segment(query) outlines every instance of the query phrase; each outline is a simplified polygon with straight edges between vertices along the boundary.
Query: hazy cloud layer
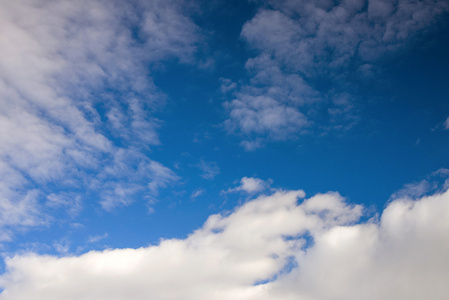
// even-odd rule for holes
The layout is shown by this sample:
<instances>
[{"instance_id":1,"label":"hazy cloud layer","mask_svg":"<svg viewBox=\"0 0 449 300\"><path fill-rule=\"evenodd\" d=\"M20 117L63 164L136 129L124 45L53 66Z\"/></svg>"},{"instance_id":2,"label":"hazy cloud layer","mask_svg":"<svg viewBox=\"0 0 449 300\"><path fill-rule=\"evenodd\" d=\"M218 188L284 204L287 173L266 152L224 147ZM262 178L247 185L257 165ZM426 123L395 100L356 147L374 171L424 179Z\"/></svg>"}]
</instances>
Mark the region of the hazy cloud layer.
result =
<instances>
[{"instance_id":1,"label":"hazy cloud layer","mask_svg":"<svg viewBox=\"0 0 449 300\"><path fill-rule=\"evenodd\" d=\"M72 209L80 206L80 197L61 198L51 185L80 191L89 188L107 187L101 195L102 205L106 208L129 203L135 191L141 190L150 195L156 195L158 190L177 178L171 170L145 157L141 152L151 146L159 143L158 133L159 121L151 115L164 103L164 96L153 84L148 70L152 63L164 59L174 58L184 63L193 62L197 42L199 38L198 29L189 18L180 12L180 2L154 1L147 3L138 2L108 1L23 0L13 1L1 0L0 21L0 182L0 214L6 216L2 219L0 226L15 225L31 226L45 222L40 213L40 201L47 194L54 194L50 200L50 205ZM128 179L135 173L143 175L136 180ZM136 163L136 156L144 159Z\"/></svg>"},{"instance_id":2,"label":"hazy cloud layer","mask_svg":"<svg viewBox=\"0 0 449 300\"><path fill-rule=\"evenodd\" d=\"M6 259L7 272L0 280L3 289L0 300L43 299L47 300L58 299L207 299L346 299L429 299L444 300L448 298L449 264L449 191L416 200L398 199L386 206L379 220L357 222L363 214L362 207L350 205L337 193L320 194L301 201L305 193L301 191L279 192L269 196L263 196L247 203L227 215L211 215L203 226L184 240L176 239L164 240L158 245L135 249L120 249L90 252L80 256L58 257L27 254Z\"/></svg>"},{"instance_id":3,"label":"hazy cloud layer","mask_svg":"<svg viewBox=\"0 0 449 300\"><path fill-rule=\"evenodd\" d=\"M439 0L416 1L406 0L393 1L385 0L356 0L335 2L331 1L301 1L271 0L273 1L258 1L264 5L253 18L242 27L241 36L251 48L259 52L257 56L248 60L246 66L250 79L248 83L241 86L234 94L234 99L224 104L230 114L226 124L228 130L241 135L244 140L242 144L247 150L252 150L263 145L264 140L282 140L296 137L300 134L314 130L343 129L351 127L358 119L351 89L351 77L358 78L370 77L376 74L377 64L383 56L393 54L411 44L412 39L422 34L437 21L441 15L449 10L449 2Z\"/></svg>"}]
</instances>

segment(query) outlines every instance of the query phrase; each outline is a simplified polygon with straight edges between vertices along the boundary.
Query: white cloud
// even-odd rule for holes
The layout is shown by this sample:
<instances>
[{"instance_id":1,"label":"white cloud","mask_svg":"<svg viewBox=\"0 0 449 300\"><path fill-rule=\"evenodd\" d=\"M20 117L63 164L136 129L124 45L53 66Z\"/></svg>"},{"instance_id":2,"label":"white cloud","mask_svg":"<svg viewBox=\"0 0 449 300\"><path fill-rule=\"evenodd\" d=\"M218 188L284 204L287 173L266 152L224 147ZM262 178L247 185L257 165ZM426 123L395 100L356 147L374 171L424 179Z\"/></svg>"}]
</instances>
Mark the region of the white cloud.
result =
<instances>
[{"instance_id":1,"label":"white cloud","mask_svg":"<svg viewBox=\"0 0 449 300\"><path fill-rule=\"evenodd\" d=\"M24 185L26 181L20 173L9 167L9 165L0 161L0 178L3 178L0 182L0 227L3 233L0 237L0 241L12 239L12 232L6 228L9 226L27 227L45 224L47 221L45 217L40 213L40 206L37 200L39 194L37 190L33 189L24 192L20 190Z\"/></svg>"},{"instance_id":2,"label":"white cloud","mask_svg":"<svg viewBox=\"0 0 449 300\"><path fill-rule=\"evenodd\" d=\"M449 130L449 117L448 117L445 122L444 126L446 130Z\"/></svg>"},{"instance_id":3,"label":"white cloud","mask_svg":"<svg viewBox=\"0 0 449 300\"><path fill-rule=\"evenodd\" d=\"M203 177L205 179L210 180L220 173L220 169L217 164L216 162L207 162L201 159L198 165L197 166L202 172L201 177Z\"/></svg>"},{"instance_id":4,"label":"white cloud","mask_svg":"<svg viewBox=\"0 0 449 300\"><path fill-rule=\"evenodd\" d=\"M234 90L235 89L237 85L236 83L231 81L230 79L226 78L220 78L221 85L220 87L220 91L224 94Z\"/></svg>"},{"instance_id":5,"label":"white cloud","mask_svg":"<svg viewBox=\"0 0 449 300\"><path fill-rule=\"evenodd\" d=\"M316 130L343 129L351 128L358 119L354 97L351 93L351 82L342 73L347 74L356 68L357 78L372 75L380 58L396 53L410 44L417 35L423 34L424 30L436 22L438 16L449 10L449 4L442 0L413 1L409 0L391 1L374 0L364 1L342 1L338 3L330 1L305 1L271 0L258 2L265 3L255 16L242 27L241 35L250 47L259 53L247 61L246 68L251 77L248 83L235 91L236 99L226 102L229 115L226 125L229 131L241 134L244 140L251 144L262 136L270 140L293 138L311 128ZM252 102L262 97L270 100L270 107L277 107L275 122L255 122L266 118L267 110L252 107ZM327 88L315 88L323 82L327 82Z\"/></svg>"},{"instance_id":6,"label":"white cloud","mask_svg":"<svg viewBox=\"0 0 449 300\"><path fill-rule=\"evenodd\" d=\"M231 188L226 191L227 193L234 192L244 192L250 194L258 193L263 191L269 188L272 182L272 180L271 179L266 181L263 180L258 178L250 177L243 177L240 181L240 185L234 188Z\"/></svg>"},{"instance_id":7,"label":"white cloud","mask_svg":"<svg viewBox=\"0 0 449 300\"><path fill-rule=\"evenodd\" d=\"M264 96L259 96L241 95L241 97L226 104L230 111L230 117L225 124L230 131L238 130L247 136L253 133L258 134L266 134L275 140L281 140L286 138L293 133L306 126L308 122L305 116L295 107L282 104L270 97Z\"/></svg>"},{"instance_id":8,"label":"white cloud","mask_svg":"<svg viewBox=\"0 0 449 300\"><path fill-rule=\"evenodd\" d=\"M6 259L7 273L0 278L0 283L4 290L0 296L1 300L42 299L127 299L131 298L180 299L311 299L315 300L326 299L430 299L443 300L448 299L449 263L447 256L449 249L449 191L416 200L396 199L385 208L379 221L358 222L362 212L362 207L348 205L338 193L319 194L311 198L298 202L304 195L303 191L280 192L248 202L227 215L211 215L204 225L186 238L164 240L158 245L135 249L120 249L90 252L79 256L62 257L42 256L30 253Z\"/></svg>"},{"instance_id":9,"label":"white cloud","mask_svg":"<svg viewBox=\"0 0 449 300\"><path fill-rule=\"evenodd\" d=\"M159 1L129 3L121 1L110 1L22 0L14 1L0 0L0 106L0 157L1 203L0 214L11 217L3 218L2 225L27 225L38 224L39 204L47 193L55 195L60 192L53 187L59 186L79 193L89 187L89 181L94 186L107 186L117 194L123 194L118 202L127 203L133 189L142 189L154 195L176 176L157 162L148 162L147 167L141 166L147 182L120 181L104 167L115 163L117 153L132 151L137 152L159 143L157 130L160 123L152 114L163 105L165 96L155 86L148 71L152 63L165 59L175 58L184 63L193 63L199 37L198 28L180 9L182 2ZM38 185L41 191L31 191L33 185ZM108 199L114 198L113 193L106 192ZM65 202L57 200L48 202L55 204ZM53 207L63 207L68 205L53 205ZM110 182L98 182L104 179Z\"/></svg>"},{"instance_id":10,"label":"white cloud","mask_svg":"<svg viewBox=\"0 0 449 300\"><path fill-rule=\"evenodd\" d=\"M260 138L258 138L254 140L244 140L240 143L246 151L253 151L264 146L264 141Z\"/></svg>"},{"instance_id":11,"label":"white cloud","mask_svg":"<svg viewBox=\"0 0 449 300\"><path fill-rule=\"evenodd\" d=\"M150 205L156 198L160 190L180 179L172 170L157 162L149 158L138 151L131 149L120 149L114 153L114 159L109 166L107 166L96 176L96 180L91 183L91 188L95 190L101 191L101 204L104 209L110 211L119 206L126 206L132 203L135 195L139 194L150 200Z\"/></svg>"},{"instance_id":12,"label":"white cloud","mask_svg":"<svg viewBox=\"0 0 449 300\"><path fill-rule=\"evenodd\" d=\"M62 207L66 208L68 213L70 217L74 218L82 211L83 207L81 196L76 194L64 193L57 194L51 193L47 197L46 205L53 208L58 208Z\"/></svg>"},{"instance_id":13,"label":"white cloud","mask_svg":"<svg viewBox=\"0 0 449 300\"><path fill-rule=\"evenodd\" d=\"M431 174L431 176L448 176L449 174L449 169L443 168L441 168Z\"/></svg>"},{"instance_id":14,"label":"white cloud","mask_svg":"<svg viewBox=\"0 0 449 300\"><path fill-rule=\"evenodd\" d=\"M391 198L393 199L402 198L410 198L412 199L420 197L424 195L432 189L432 185L426 180L422 180L422 181L415 183L406 184L403 188L393 194Z\"/></svg>"},{"instance_id":15,"label":"white cloud","mask_svg":"<svg viewBox=\"0 0 449 300\"><path fill-rule=\"evenodd\" d=\"M144 15L142 27L142 37L146 42L145 51L149 51L148 56L153 60L158 60L168 57L175 57L184 62L193 62L194 55L197 49L197 44L201 38L198 34L199 29L183 11L188 10L188 5L182 1L162 1L151 1L143 3L144 9Z\"/></svg>"},{"instance_id":16,"label":"white cloud","mask_svg":"<svg viewBox=\"0 0 449 300\"><path fill-rule=\"evenodd\" d=\"M194 190L191 195L190 198L194 199L204 194L205 192L205 190L201 188Z\"/></svg>"},{"instance_id":17,"label":"white cloud","mask_svg":"<svg viewBox=\"0 0 449 300\"><path fill-rule=\"evenodd\" d=\"M151 177L151 181L149 182L148 186L153 195L158 195L159 189L164 188L169 184L178 180L179 178L172 170L155 161L151 161L147 168L149 173Z\"/></svg>"},{"instance_id":18,"label":"white cloud","mask_svg":"<svg viewBox=\"0 0 449 300\"><path fill-rule=\"evenodd\" d=\"M62 255L66 255L69 253L70 249L70 242L65 238L61 238L63 239L58 240L53 243L53 247L56 251Z\"/></svg>"},{"instance_id":19,"label":"white cloud","mask_svg":"<svg viewBox=\"0 0 449 300\"><path fill-rule=\"evenodd\" d=\"M17 227L21 228L46 224L48 220L40 211L40 206L37 200L39 194L37 190L30 190L25 193L21 193L14 191L6 190L1 190L2 194L0 196L0 227Z\"/></svg>"},{"instance_id":20,"label":"white cloud","mask_svg":"<svg viewBox=\"0 0 449 300\"><path fill-rule=\"evenodd\" d=\"M103 209L107 211L111 211L117 207L130 205L133 201L133 196L144 188L140 185L132 183L115 182L111 181L106 183L103 190L102 190L100 203Z\"/></svg>"},{"instance_id":21,"label":"white cloud","mask_svg":"<svg viewBox=\"0 0 449 300\"><path fill-rule=\"evenodd\" d=\"M333 69L345 63L353 57L358 56L366 62L376 59L381 56L407 44L410 38L435 22L435 17L442 14L449 9L447 1L417 1L403 0L394 2L378 0L362 1L343 1L337 5L327 1L319 2L274 0L269 2L275 10L263 9L250 21L246 23L242 31L242 36L253 46L261 51L270 53L275 56L276 60L292 65L293 69L310 75L318 69L329 68Z\"/></svg>"},{"instance_id":22,"label":"white cloud","mask_svg":"<svg viewBox=\"0 0 449 300\"><path fill-rule=\"evenodd\" d=\"M437 193L438 191L445 190L449 188L449 169L441 168L427 176L427 178L420 181L406 184L400 189L391 195L390 200L401 199L416 199L433 193Z\"/></svg>"},{"instance_id":23,"label":"white cloud","mask_svg":"<svg viewBox=\"0 0 449 300\"><path fill-rule=\"evenodd\" d=\"M108 233L105 233L102 235L89 236L89 237L87 241L89 243L96 243L102 240L107 238L108 237Z\"/></svg>"}]
</instances>

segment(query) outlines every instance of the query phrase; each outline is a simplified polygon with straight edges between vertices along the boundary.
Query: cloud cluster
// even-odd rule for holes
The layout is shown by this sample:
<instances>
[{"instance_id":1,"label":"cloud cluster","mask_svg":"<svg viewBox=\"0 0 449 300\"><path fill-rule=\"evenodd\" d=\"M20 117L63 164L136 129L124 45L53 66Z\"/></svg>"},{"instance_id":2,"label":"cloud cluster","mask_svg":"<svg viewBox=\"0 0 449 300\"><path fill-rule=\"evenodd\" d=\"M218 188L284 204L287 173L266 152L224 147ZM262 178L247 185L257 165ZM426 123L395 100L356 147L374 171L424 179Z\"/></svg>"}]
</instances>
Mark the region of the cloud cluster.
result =
<instances>
[{"instance_id":1,"label":"cloud cluster","mask_svg":"<svg viewBox=\"0 0 449 300\"><path fill-rule=\"evenodd\" d=\"M77 191L100 188L106 190L100 195L104 207L111 208L116 204L128 204L136 191L144 190L147 194L156 195L158 190L178 178L171 170L145 157L144 152L148 147L159 143L157 130L160 122L152 115L164 103L164 96L153 83L149 71L151 64L164 59L176 59L183 63L193 62L199 36L198 28L180 9L181 2L153 1L146 3L139 1L110 1L22 0L14 1L0 0L0 23L0 131L0 204L1 226L32 226L45 222L40 205L46 194L52 194L51 207L71 207L66 193L63 205L54 205L59 192L56 187ZM72 197L73 205L79 207L79 197ZM131 176L137 172L141 177Z\"/></svg>"},{"instance_id":2,"label":"cloud cluster","mask_svg":"<svg viewBox=\"0 0 449 300\"><path fill-rule=\"evenodd\" d=\"M272 195L260 197L237 208L231 214L210 216L203 226L184 239L163 240L158 245L135 249L112 249L99 252L94 251L78 256L59 257L25 254L6 259L7 273L0 278L0 285L5 289L0 295L1 300L42 299L109 299L227 299L328 299L432 299L441 300L449 298L447 287L449 279L449 240L449 191L415 200L398 199L390 203L384 210L379 221L358 222L363 210L361 206L348 204L338 193L320 194L298 201L305 196L303 191L278 191Z\"/></svg>"},{"instance_id":3,"label":"cloud cluster","mask_svg":"<svg viewBox=\"0 0 449 300\"><path fill-rule=\"evenodd\" d=\"M249 150L254 149L255 142L262 137L266 137L270 140L293 138L311 128L348 128L357 121L356 109L350 78L360 78L372 76L379 59L386 55L391 55L411 44L412 40L434 24L441 15L449 10L448 1L436 0L415 1L407 0L391 1L385 0L315 1L261 0L266 5L249 21L242 27L241 36L251 48L260 53L247 61L246 68L250 76L250 81L234 93L234 99L225 104L229 112L229 117L226 123L228 130L242 135L245 141L243 145Z\"/></svg>"}]
</instances>

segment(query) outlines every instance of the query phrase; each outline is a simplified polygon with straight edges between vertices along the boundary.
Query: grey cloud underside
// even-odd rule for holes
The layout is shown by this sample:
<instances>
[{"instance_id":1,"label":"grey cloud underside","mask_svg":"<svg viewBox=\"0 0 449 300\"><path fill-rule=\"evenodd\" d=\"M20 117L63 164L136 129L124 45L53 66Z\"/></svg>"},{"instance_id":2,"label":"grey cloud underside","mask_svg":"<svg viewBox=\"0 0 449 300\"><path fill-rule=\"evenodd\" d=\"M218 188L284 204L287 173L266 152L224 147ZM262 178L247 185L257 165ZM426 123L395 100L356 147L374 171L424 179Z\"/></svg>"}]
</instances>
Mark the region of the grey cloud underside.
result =
<instances>
[{"instance_id":1,"label":"grey cloud underside","mask_svg":"<svg viewBox=\"0 0 449 300\"><path fill-rule=\"evenodd\" d=\"M48 300L59 299L187 299L297 299L320 300L383 299L400 300L429 299L444 300L449 297L447 286L449 279L449 191L413 200L403 198L392 201L384 210L379 221L358 222L363 213L363 207L350 205L337 193L320 194L302 201L304 191L279 191L272 195L260 197L245 204L227 215L211 215L204 225L186 238L164 240L158 245L136 249L121 249L90 252L80 256L60 257L27 254L6 259L7 273L0 278L0 285L5 289L0 296L1 300L42 299Z\"/></svg>"},{"instance_id":2,"label":"grey cloud underside","mask_svg":"<svg viewBox=\"0 0 449 300\"><path fill-rule=\"evenodd\" d=\"M128 3L121 1L29 1L25 0L11 1L2 0L0 15L0 138L0 174L2 181L0 185L0 202L1 226L32 226L49 221L42 213L42 199L51 192L56 198L57 191L47 190L47 186L56 184L70 190L102 189L102 205L111 209L114 205L129 203L135 191L141 191L151 197L157 195L158 189L177 179L174 172L141 154L149 146L159 144L157 129L160 123L152 114L163 105L165 97L152 82L148 69L152 63L173 57L183 63L193 62L199 36L197 26L171 2L157 1ZM70 207L69 193L65 195L64 205L48 204L53 207ZM124 179L125 175L137 173L143 175L137 180ZM73 206L79 205L78 198L72 197ZM112 141L121 141L126 147L118 146ZM131 28L139 28L134 33Z\"/></svg>"},{"instance_id":3,"label":"grey cloud underside","mask_svg":"<svg viewBox=\"0 0 449 300\"><path fill-rule=\"evenodd\" d=\"M299 134L318 128L348 128L358 119L350 82L346 75L353 73L358 79L375 75L376 64L384 55L393 55L410 44L414 37L425 33L449 8L448 1L412 1L350 0L337 3L333 1L259 1L266 4L253 18L244 25L241 35L248 45L259 52L257 56L248 60L246 65L250 78L249 82L236 91L233 99L225 104L229 112L229 118L226 123L228 130L242 135L245 140L244 145L257 146L258 139L279 140L293 138ZM331 85L324 89L315 87L320 80L328 81ZM320 111L325 111L324 116L318 117Z\"/></svg>"}]
</instances>

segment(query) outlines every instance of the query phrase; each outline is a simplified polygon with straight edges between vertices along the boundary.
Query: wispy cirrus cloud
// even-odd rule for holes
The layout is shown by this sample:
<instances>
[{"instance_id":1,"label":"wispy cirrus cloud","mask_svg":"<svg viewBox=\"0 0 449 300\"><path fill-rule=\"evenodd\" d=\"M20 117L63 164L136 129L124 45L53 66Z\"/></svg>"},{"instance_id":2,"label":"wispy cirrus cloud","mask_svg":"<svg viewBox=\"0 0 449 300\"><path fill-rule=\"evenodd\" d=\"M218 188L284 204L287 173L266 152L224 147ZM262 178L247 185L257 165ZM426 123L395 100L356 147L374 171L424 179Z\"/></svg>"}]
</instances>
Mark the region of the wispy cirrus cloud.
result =
<instances>
[{"instance_id":1,"label":"wispy cirrus cloud","mask_svg":"<svg viewBox=\"0 0 449 300\"><path fill-rule=\"evenodd\" d=\"M243 26L241 36L258 54L247 61L246 66L250 79L235 92L233 98L224 104L230 115L225 124L229 132L240 134L244 141L242 145L251 150L263 145L266 140L282 140L296 138L301 134L318 130L350 128L358 119L356 102L350 78L361 78L373 76L376 72L378 62L386 55L392 55L411 44L413 39L422 34L437 21L438 17L449 10L448 1L411 1L407 0L395 1L369 0L343 1L336 3L329 1L314 2L273 0L274 1L259 1L263 6L254 17ZM264 106L256 105L262 99L270 103L270 110Z\"/></svg>"},{"instance_id":2,"label":"wispy cirrus cloud","mask_svg":"<svg viewBox=\"0 0 449 300\"><path fill-rule=\"evenodd\" d=\"M402 199L416 199L422 197L426 195L437 193L439 191L444 190L449 188L449 169L441 168L427 176L427 178L420 181L406 184L400 189L391 195L391 199L393 200L401 198Z\"/></svg>"},{"instance_id":3,"label":"wispy cirrus cloud","mask_svg":"<svg viewBox=\"0 0 449 300\"><path fill-rule=\"evenodd\" d=\"M152 203L158 197L159 190L179 180L179 177L172 170L158 162L152 160L145 155L135 149L118 149L114 154L113 159L109 165L104 167L90 184L90 188L99 192L102 197L101 204L104 209L110 211L117 207L123 206L127 206L133 203L135 194L147 199Z\"/></svg>"},{"instance_id":4,"label":"wispy cirrus cloud","mask_svg":"<svg viewBox=\"0 0 449 300\"><path fill-rule=\"evenodd\" d=\"M150 70L153 63L166 59L176 59L182 63L195 63L194 55L200 36L199 29L181 9L182 2L153 1L146 3L138 1L131 3L119 1L46 1L1 1L0 14L0 98L0 161L1 165L0 214L11 217L2 219L2 226L31 226L42 223L41 200L50 194L49 203L53 208L70 206L60 196L57 200L57 185L76 193L95 186L109 186L109 191L100 195L103 203L130 203L134 190L143 190L152 195L178 177L172 171L142 154L148 146L160 144L157 130L160 124L153 114L163 105L165 96L152 82ZM108 166L113 165L118 168L116 161L122 152L134 152L143 157L143 166L136 163L126 167L127 174L138 172L146 181L115 176Z\"/></svg>"},{"instance_id":5,"label":"wispy cirrus cloud","mask_svg":"<svg viewBox=\"0 0 449 300\"><path fill-rule=\"evenodd\" d=\"M99 235L89 236L88 241L87 239L87 243L96 243L107 238L108 237L108 233L104 233L103 235Z\"/></svg>"},{"instance_id":6,"label":"wispy cirrus cloud","mask_svg":"<svg viewBox=\"0 0 449 300\"><path fill-rule=\"evenodd\" d=\"M212 161L208 162L201 159L199 163L195 166L202 171L201 177L208 180L214 179L219 173L220 175L220 169L217 163Z\"/></svg>"},{"instance_id":7,"label":"wispy cirrus cloud","mask_svg":"<svg viewBox=\"0 0 449 300\"><path fill-rule=\"evenodd\" d=\"M195 199L199 197L205 193L205 190L201 188L197 188L199 189L195 189L191 194L190 197L191 199Z\"/></svg>"},{"instance_id":8,"label":"wispy cirrus cloud","mask_svg":"<svg viewBox=\"0 0 449 300\"><path fill-rule=\"evenodd\" d=\"M161 241L158 245L136 249L113 249L91 252L78 256L58 257L29 254L17 255L6 260L8 272L0 278L0 284L4 289L0 299L79 299L93 296L97 299L114 299L150 297L160 299L318 299L418 299L429 298L440 300L448 298L447 283L449 277L447 256L449 243L446 237L449 233L449 192L438 193L412 201L408 199L396 199L385 208L379 220L358 221L363 214L362 206L349 204L337 193L319 194L306 199L303 191L280 191L251 200L227 215L211 215L203 226L184 239L170 239Z\"/></svg>"}]
</instances>

